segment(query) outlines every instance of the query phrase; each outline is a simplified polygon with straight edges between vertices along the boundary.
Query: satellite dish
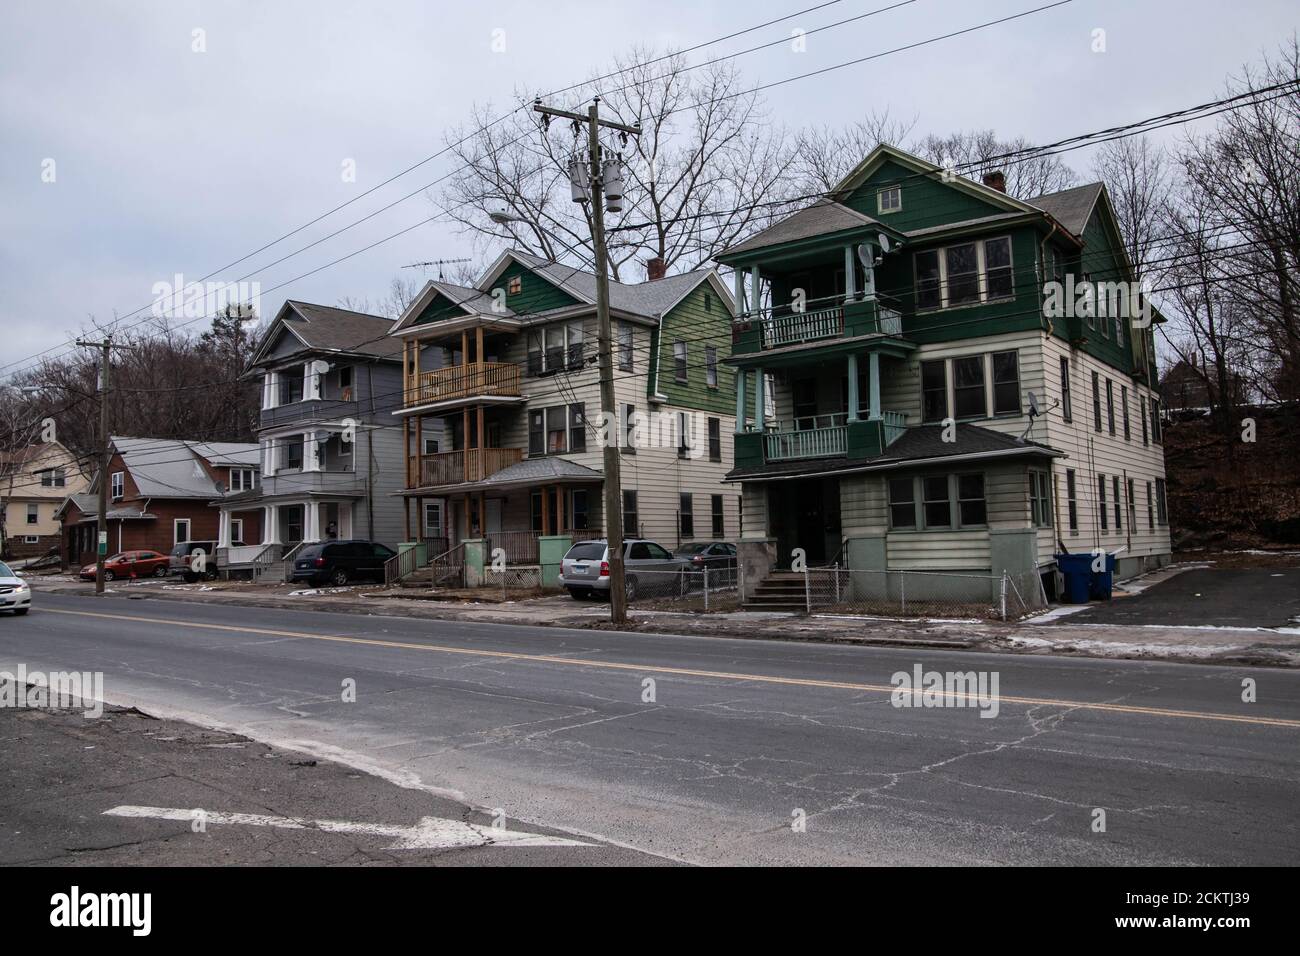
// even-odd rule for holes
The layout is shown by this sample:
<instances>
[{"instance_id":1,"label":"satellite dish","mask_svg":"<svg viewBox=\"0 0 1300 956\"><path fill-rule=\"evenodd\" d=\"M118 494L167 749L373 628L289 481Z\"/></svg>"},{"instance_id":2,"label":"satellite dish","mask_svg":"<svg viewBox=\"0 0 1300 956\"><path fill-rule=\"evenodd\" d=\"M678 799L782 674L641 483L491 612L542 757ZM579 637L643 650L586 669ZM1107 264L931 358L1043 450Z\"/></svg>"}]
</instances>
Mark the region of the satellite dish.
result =
<instances>
[{"instance_id":1,"label":"satellite dish","mask_svg":"<svg viewBox=\"0 0 1300 956\"><path fill-rule=\"evenodd\" d=\"M864 267L869 269L873 267L875 263L875 259L872 247L869 243L862 243L857 248L857 255L859 260Z\"/></svg>"},{"instance_id":2,"label":"satellite dish","mask_svg":"<svg viewBox=\"0 0 1300 956\"><path fill-rule=\"evenodd\" d=\"M225 482L221 480L217 480L215 483L215 487L218 494L225 494L226 490L226 486Z\"/></svg>"},{"instance_id":3,"label":"satellite dish","mask_svg":"<svg viewBox=\"0 0 1300 956\"><path fill-rule=\"evenodd\" d=\"M1031 389L1028 393L1029 416L1032 418L1037 417L1040 413L1039 404L1035 394Z\"/></svg>"},{"instance_id":4,"label":"satellite dish","mask_svg":"<svg viewBox=\"0 0 1300 956\"><path fill-rule=\"evenodd\" d=\"M892 244L887 235L883 233L879 233L877 237L878 243L882 251L882 253L887 254L891 251Z\"/></svg>"}]
</instances>

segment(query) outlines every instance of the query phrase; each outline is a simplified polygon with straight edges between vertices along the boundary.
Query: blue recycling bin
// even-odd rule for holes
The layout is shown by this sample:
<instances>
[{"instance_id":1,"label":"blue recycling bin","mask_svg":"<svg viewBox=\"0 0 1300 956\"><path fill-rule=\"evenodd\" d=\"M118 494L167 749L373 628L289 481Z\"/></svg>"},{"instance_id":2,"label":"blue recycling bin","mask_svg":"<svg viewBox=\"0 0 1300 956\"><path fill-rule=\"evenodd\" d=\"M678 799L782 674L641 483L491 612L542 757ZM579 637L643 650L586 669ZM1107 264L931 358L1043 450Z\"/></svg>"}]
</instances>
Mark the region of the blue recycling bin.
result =
<instances>
[{"instance_id":1,"label":"blue recycling bin","mask_svg":"<svg viewBox=\"0 0 1300 956\"><path fill-rule=\"evenodd\" d=\"M1113 580L1116 564L1116 556L1108 553L1105 556L1104 570L1100 571L1093 570L1089 567L1090 573L1089 577L1090 583L1089 592L1092 599L1101 600L1108 600L1112 599Z\"/></svg>"},{"instance_id":2,"label":"blue recycling bin","mask_svg":"<svg viewBox=\"0 0 1300 956\"><path fill-rule=\"evenodd\" d=\"M1064 578L1064 588L1063 597L1066 603L1077 604L1088 604L1091 591L1091 570L1092 556L1086 553L1080 554L1063 554L1056 554L1056 560Z\"/></svg>"}]
</instances>

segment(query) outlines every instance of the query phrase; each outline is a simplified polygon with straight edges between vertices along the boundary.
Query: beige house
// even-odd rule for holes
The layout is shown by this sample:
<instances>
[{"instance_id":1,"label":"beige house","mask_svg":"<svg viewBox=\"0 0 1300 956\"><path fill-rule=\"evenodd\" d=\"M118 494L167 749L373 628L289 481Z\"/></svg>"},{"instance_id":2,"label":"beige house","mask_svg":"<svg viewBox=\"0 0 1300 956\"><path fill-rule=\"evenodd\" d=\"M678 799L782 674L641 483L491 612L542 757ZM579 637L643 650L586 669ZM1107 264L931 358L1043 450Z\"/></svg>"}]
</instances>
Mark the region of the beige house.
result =
<instances>
[{"instance_id":1,"label":"beige house","mask_svg":"<svg viewBox=\"0 0 1300 956\"><path fill-rule=\"evenodd\" d=\"M62 503L70 495L88 491L89 478L82 462L58 441L30 445L17 450L0 452L0 554L8 558L34 557L59 546L61 527L57 514Z\"/></svg>"}]
</instances>

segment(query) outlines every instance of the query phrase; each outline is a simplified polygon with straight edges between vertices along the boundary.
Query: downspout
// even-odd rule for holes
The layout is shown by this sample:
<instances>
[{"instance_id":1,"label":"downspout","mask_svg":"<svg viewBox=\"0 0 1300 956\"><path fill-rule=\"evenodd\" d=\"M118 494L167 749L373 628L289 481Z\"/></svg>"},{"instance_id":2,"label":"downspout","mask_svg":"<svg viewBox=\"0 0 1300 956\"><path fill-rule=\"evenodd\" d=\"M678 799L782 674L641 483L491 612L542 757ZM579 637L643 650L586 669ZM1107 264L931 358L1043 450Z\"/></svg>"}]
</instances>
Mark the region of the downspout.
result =
<instances>
[{"instance_id":1,"label":"downspout","mask_svg":"<svg viewBox=\"0 0 1300 956\"><path fill-rule=\"evenodd\" d=\"M1054 333L1054 327L1052 321L1043 311L1043 294L1042 285L1046 282L1045 271L1047 260L1046 256L1047 244L1058 230L1059 226L1055 219L1051 219L1051 229L1040 243L1040 266L1043 270L1044 279L1040 285L1038 291L1040 302L1040 312L1047 325L1047 333L1049 337Z\"/></svg>"}]
</instances>

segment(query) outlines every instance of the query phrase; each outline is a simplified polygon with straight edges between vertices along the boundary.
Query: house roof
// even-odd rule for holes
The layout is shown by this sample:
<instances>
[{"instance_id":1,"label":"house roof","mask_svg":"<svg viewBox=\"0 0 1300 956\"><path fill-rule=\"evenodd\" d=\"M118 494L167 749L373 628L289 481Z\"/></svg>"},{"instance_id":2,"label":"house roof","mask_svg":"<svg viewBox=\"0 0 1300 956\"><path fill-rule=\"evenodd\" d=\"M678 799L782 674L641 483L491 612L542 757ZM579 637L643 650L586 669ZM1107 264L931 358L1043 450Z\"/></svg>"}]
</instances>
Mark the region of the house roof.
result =
<instances>
[{"instance_id":1,"label":"house roof","mask_svg":"<svg viewBox=\"0 0 1300 956\"><path fill-rule=\"evenodd\" d=\"M98 514L98 495L89 493L78 493L69 496L65 499L56 511L56 517L62 517L70 504L75 504L81 514L79 521L83 523L88 521L97 520ZM110 507L106 514L106 518L110 520L144 520L153 519L157 516L138 508L127 507L119 508Z\"/></svg>"},{"instance_id":2,"label":"house roof","mask_svg":"<svg viewBox=\"0 0 1300 956\"><path fill-rule=\"evenodd\" d=\"M294 300L286 300L273 322L268 326L251 364L256 365L278 338L280 328L286 330L302 344L304 350L365 355L400 360L402 346L400 341L388 336L395 322L390 318Z\"/></svg>"},{"instance_id":3,"label":"house roof","mask_svg":"<svg viewBox=\"0 0 1300 956\"><path fill-rule=\"evenodd\" d=\"M783 219L743 241L724 250L718 257L729 256L802 239L854 229L882 225L878 220L831 199L821 199Z\"/></svg>"},{"instance_id":4,"label":"house roof","mask_svg":"<svg viewBox=\"0 0 1300 956\"><path fill-rule=\"evenodd\" d=\"M1103 189L1103 183L1095 182L1043 195L1026 200L1031 205L1049 214L1064 228L1076 236L1081 236L1086 227L1094 207Z\"/></svg>"},{"instance_id":5,"label":"house roof","mask_svg":"<svg viewBox=\"0 0 1300 956\"><path fill-rule=\"evenodd\" d=\"M524 459L493 474L483 480L452 485L436 486L444 493L483 491L519 487L529 487L551 483L571 484L603 481L603 473L558 456L548 456ZM410 495L413 490L408 490L403 494Z\"/></svg>"},{"instance_id":6,"label":"house roof","mask_svg":"<svg viewBox=\"0 0 1300 956\"><path fill-rule=\"evenodd\" d=\"M210 442L188 442L189 448L215 466L259 467L261 463L260 446L254 443Z\"/></svg>"},{"instance_id":7,"label":"house roof","mask_svg":"<svg viewBox=\"0 0 1300 956\"><path fill-rule=\"evenodd\" d=\"M693 271L633 284L609 280L610 308L649 318L660 316L678 302L715 270L702 268ZM591 305L596 302L596 274L517 250L511 250L509 254L526 266L581 301ZM493 276L490 272L479 286L490 285Z\"/></svg>"},{"instance_id":8,"label":"house roof","mask_svg":"<svg viewBox=\"0 0 1300 956\"><path fill-rule=\"evenodd\" d=\"M210 499L221 494L200 460L202 443L173 439L136 438L114 436L111 440L114 448L121 457L141 495L145 497ZM258 462L259 445L248 443L208 443L206 447L217 447L224 458L254 465Z\"/></svg>"},{"instance_id":9,"label":"house roof","mask_svg":"<svg viewBox=\"0 0 1300 956\"><path fill-rule=\"evenodd\" d=\"M1030 441L1021 441L1015 436L972 424L958 423L951 443L943 440L944 425L939 424L910 427L880 455L872 459L856 460L841 457L777 462L747 469L735 469L726 476L726 481L774 479L841 472L860 472L888 470L907 467L922 467L927 464L950 460L1030 456L1060 457L1062 453L1046 445Z\"/></svg>"}]
</instances>

